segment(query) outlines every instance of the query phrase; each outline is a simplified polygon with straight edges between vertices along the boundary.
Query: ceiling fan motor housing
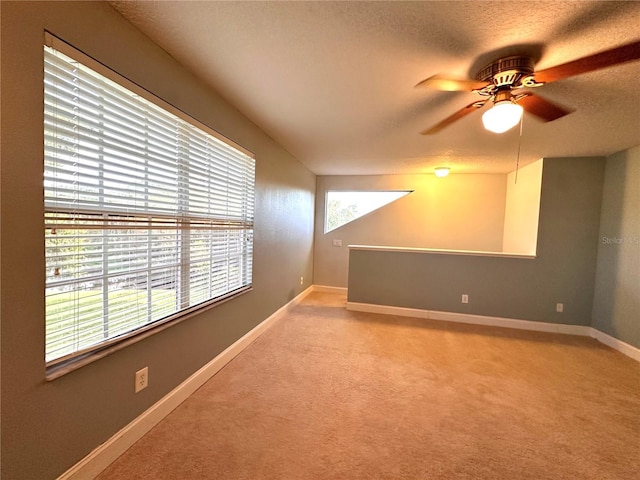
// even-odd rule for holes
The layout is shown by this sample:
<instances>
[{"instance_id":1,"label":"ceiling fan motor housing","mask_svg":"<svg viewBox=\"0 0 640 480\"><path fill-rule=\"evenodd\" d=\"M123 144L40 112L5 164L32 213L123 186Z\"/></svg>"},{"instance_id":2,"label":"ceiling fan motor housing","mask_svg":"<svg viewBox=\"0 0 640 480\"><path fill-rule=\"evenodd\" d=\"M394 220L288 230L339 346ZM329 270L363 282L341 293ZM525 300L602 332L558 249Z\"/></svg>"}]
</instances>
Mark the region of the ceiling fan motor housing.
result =
<instances>
[{"instance_id":1,"label":"ceiling fan motor housing","mask_svg":"<svg viewBox=\"0 0 640 480\"><path fill-rule=\"evenodd\" d=\"M493 62L480 70L476 76L477 80L489 82L493 83L497 88L511 86L515 86L522 76L528 76L533 74L535 65L533 61L530 57L520 56L511 56Z\"/></svg>"}]
</instances>

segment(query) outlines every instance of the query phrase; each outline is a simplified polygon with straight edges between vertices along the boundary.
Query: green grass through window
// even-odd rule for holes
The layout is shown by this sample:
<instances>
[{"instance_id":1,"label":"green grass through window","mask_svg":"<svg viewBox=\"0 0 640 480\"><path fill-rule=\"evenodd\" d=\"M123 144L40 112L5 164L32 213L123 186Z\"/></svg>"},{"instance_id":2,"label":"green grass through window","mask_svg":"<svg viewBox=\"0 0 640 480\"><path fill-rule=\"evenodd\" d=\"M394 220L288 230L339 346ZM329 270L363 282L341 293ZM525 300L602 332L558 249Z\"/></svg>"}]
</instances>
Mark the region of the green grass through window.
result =
<instances>
[{"instance_id":1,"label":"green grass through window","mask_svg":"<svg viewBox=\"0 0 640 480\"><path fill-rule=\"evenodd\" d=\"M120 335L141 326L168 316L176 311L176 292L172 290L155 289L151 291L150 307L148 301L148 292L144 290L118 290L109 292L106 303L101 290L95 290L76 292L64 292L46 296L46 317L47 359L56 358L99 343L105 339ZM103 319L105 303L107 304L109 315ZM69 345L70 334L74 340L73 344Z\"/></svg>"}]
</instances>

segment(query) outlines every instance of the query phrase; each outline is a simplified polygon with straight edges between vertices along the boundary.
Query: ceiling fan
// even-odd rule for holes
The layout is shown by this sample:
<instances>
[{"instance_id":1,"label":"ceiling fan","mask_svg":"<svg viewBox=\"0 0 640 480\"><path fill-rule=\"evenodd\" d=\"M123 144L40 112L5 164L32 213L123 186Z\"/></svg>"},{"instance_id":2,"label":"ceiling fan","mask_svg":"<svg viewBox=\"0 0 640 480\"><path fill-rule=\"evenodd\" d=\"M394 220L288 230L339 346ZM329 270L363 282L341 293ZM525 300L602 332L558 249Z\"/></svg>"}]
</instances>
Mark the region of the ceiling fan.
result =
<instances>
[{"instance_id":1,"label":"ceiling fan","mask_svg":"<svg viewBox=\"0 0 640 480\"><path fill-rule=\"evenodd\" d=\"M493 103L492 108L483 114L483 123L486 129L498 133L503 133L519 123L524 109L547 123L573 112L528 91L554 81L640 59L640 41L631 43L539 71L535 71L534 59L525 55L511 56L494 61L479 71L475 80L451 79L436 74L418 83L415 87L428 87L446 91L470 91L485 97L464 107L438 123L420 133L423 135L432 135L458 120L479 109L488 103Z\"/></svg>"}]
</instances>

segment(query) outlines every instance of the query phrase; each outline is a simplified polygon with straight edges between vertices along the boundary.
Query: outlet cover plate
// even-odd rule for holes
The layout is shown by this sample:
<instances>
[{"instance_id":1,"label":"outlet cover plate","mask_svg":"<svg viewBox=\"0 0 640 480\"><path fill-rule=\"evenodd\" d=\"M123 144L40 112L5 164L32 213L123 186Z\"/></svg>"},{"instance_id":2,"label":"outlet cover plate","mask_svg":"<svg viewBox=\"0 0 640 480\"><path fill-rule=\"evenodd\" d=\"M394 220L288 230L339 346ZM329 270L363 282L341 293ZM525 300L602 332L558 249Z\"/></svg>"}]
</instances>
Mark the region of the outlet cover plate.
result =
<instances>
[{"instance_id":1,"label":"outlet cover plate","mask_svg":"<svg viewBox=\"0 0 640 480\"><path fill-rule=\"evenodd\" d=\"M135 373L135 393L137 393L144 389L148 386L148 367L144 367L144 368L140 370Z\"/></svg>"}]
</instances>

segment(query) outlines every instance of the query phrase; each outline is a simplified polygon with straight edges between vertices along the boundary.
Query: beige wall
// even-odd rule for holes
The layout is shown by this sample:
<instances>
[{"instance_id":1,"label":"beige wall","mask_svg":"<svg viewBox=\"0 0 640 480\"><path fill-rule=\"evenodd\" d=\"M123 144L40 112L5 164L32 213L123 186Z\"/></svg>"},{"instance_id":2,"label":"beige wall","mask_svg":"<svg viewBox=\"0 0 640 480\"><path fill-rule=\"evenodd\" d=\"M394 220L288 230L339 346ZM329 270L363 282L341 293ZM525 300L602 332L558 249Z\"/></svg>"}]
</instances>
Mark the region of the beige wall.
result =
<instances>
[{"instance_id":1,"label":"beige wall","mask_svg":"<svg viewBox=\"0 0 640 480\"><path fill-rule=\"evenodd\" d=\"M516 171L509 173L507 177L507 185L503 245L503 252L531 254L536 254L541 187L543 166L543 160L539 160Z\"/></svg>"},{"instance_id":2,"label":"beige wall","mask_svg":"<svg viewBox=\"0 0 640 480\"><path fill-rule=\"evenodd\" d=\"M318 176L316 188L315 247L314 252L314 284L346 287L348 274L348 244L356 244L470 250L502 251L506 188L506 174L452 174L445 178L438 178L431 174L418 175L342 176ZM414 190L410 194L369 214L326 234L324 232L326 193L330 190ZM342 247L332 247L333 239L342 240Z\"/></svg>"},{"instance_id":3,"label":"beige wall","mask_svg":"<svg viewBox=\"0 0 640 480\"><path fill-rule=\"evenodd\" d=\"M315 176L217 94L212 91L103 2L1 2L1 127L2 141L0 185L1 290L0 294L2 393L1 474L2 479L54 479L122 428L241 336L311 284ZM253 291L202 313L168 329L51 382L45 382L44 335L43 166L43 33L46 29L256 154L256 202ZM149 387L136 395L133 390L134 371L149 366Z\"/></svg>"}]
</instances>

